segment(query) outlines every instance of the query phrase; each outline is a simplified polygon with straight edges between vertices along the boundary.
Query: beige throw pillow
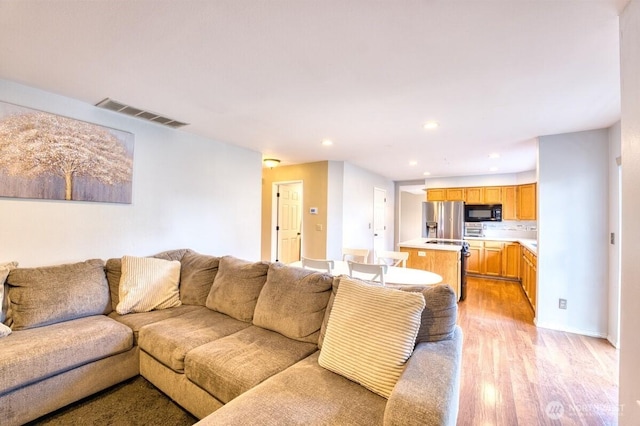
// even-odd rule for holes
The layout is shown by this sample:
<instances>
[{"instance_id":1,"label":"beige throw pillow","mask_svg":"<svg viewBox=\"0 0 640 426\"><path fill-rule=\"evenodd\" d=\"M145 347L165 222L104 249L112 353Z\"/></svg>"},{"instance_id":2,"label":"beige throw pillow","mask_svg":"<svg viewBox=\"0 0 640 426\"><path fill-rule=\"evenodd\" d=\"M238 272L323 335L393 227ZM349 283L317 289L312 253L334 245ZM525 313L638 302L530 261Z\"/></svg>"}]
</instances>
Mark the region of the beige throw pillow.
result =
<instances>
[{"instance_id":1,"label":"beige throw pillow","mask_svg":"<svg viewBox=\"0 0 640 426\"><path fill-rule=\"evenodd\" d=\"M180 306L181 302L179 296L180 262L176 260L172 261L162 259L142 257L122 256L122 272L119 287L119 302L116 308L117 313L122 315L133 312L148 312L154 310Z\"/></svg>"},{"instance_id":2,"label":"beige throw pillow","mask_svg":"<svg viewBox=\"0 0 640 426\"><path fill-rule=\"evenodd\" d=\"M424 298L421 294L374 286L343 278L335 298L319 359L319 365L360 384L379 395L388 398L403 370L406 362L412 353L420 324L421 313L425 306Z\"/></svg>"},{"instance_id":3,"label":"beige throw pillow","mask_svg":"<svg viewBox=\"0 0 640 426\"><path fill-rule=\"evenodd\" d=\"M0 264L0 324L4 324L10 322L9 315L9 311L10 305L8 295L8 284L6 284L6 279L10 271L18 266L18 262L7 262L9 263Z\"/></svg>"},{"instance_id":4,"label":"beige throw pillow","mask_svg":"<svg viewBox=\"0 0 640 426\"><path fill-rule=\"evenodd\" d=\"M12 332L11 328L1 323L0 324L0 338L8 336Z\"/></svg>"}]
</instances>

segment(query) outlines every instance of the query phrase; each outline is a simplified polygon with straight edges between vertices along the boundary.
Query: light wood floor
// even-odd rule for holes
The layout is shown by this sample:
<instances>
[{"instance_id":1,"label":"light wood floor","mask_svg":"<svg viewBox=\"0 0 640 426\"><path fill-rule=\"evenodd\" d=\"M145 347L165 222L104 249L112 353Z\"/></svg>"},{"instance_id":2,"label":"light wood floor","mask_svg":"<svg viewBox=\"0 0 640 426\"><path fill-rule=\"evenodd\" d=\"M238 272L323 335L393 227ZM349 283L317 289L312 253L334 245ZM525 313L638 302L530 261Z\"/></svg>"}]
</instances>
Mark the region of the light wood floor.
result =
<instances>
[{"instance_id":1,"label":"light wood floor","mask_svg":"<svg viewBox=\"0 0 640 426\"><path fill-rule=\"evenodd\" d=\"M498 280L468 278L467 300L459 303L459 323L464 332L461 392L458 425L589 425L616 425L618 413L618 351L605 340L568 333L536 328L533 323L533 313L518 283Z\"/></svg>"}]
</instances>

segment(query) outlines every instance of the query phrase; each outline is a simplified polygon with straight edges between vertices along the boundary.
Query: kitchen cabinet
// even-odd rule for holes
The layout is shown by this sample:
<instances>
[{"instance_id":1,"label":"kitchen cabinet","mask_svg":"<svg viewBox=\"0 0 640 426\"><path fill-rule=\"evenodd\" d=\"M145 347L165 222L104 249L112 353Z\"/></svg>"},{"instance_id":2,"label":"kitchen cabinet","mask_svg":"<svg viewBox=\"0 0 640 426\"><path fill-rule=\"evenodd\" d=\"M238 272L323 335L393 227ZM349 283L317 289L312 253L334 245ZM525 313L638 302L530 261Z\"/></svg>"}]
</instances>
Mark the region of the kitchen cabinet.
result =
<instances>
[{"instance_id":1,"label":"kitchen cabinet","mask_svg":"<svg viewBox=\"0 0 640 426\"><path fill-rule=\"evenodd\" d=\"M537 255L525 247L522 247L521 280L522 287L535 315L536 311L537 285Z\"/></svg>"},{"instance_id":2,"label":"kitchen cabinet","mask_svg":"<svg viewBox=\"0 0 640 426\"><path fill-rule=\"evenodd\" d=\"M482 187L473 187L471 188L465 188L465 197L464 201L468 204L484 204L483 197L484 192Z\"/></svg>"},{"instance_id":3,"label":"kitchen cabinet","mask_svg":"<svg viewBox=\"0 0 640 426\"><path fill-rule=\"evenodd\" d=\"M464 201L465 199L465 189L463 188L447 188L446 191L446 200L449 201Z\"/></svg>"},{"instance_id":4,"label":"kitchen cabinet","mask_svg":"<svg viewBox=\"0 0 640 426\"><path fill-rule=\"evenodd\" d=\"M517 211L517 186L506 186L502 188L502 207L503 205L502 216L503 220L518 220Z\"/></svg>"},{"instance_id":5,"label":"kitchen cabinet","mask_svg":"<svg viewBox=\"0 0 640 426\"><path fill-rule=\"evenodd\" d=\"M474 274L512 279L516 280L520 278L520 244L516 242L488 241L468 240L470 256L467 260L467 273Z\"/></svg>"},{"instance_id":6,"label":"kitchen cabinet","mask_svg":"<svg viewBox=\"0 0 640 426\"><path fill-rule=\"evenodd\" d=\"M503 187L484 187L482 192L483 197L482 198L484 204L499 204L503 203Z\"/></svg>"},{"instance_id":7,"label":"kitchen cabinet","mask_svg":"<svg viewBox=\"0 0 640 426\"><path fill-rule=\"evenodd\" d=\"M440 275L443 279L442 283L450 285L459 297L460 293L461 274L460 267L460 251L448 250L430 249L426 248L422 249L400 246L400 251L410 253L407 262L407 267L429 271Z\"/></svg>"},{"instance_id":8,"label":"kitchen cabinet","mask_svg":"<svg viewBox=\"0 0 640 426\"><path fill-rule=\"evenodd\" d=\"M519 220L536 220L536 185L534 182L533 184L521 185L518 187L517 196L517 215Z\"/></svg>"},{"instance_id":9,"label":"kitchen cabinet","mask_svg":"<svg viewBox=\"0 0 640 426\"><path fill-rule=\"evenodd\" d=\"M427 201L446 201L446 189L427 189Z\"/></svg>"}]
</instances>

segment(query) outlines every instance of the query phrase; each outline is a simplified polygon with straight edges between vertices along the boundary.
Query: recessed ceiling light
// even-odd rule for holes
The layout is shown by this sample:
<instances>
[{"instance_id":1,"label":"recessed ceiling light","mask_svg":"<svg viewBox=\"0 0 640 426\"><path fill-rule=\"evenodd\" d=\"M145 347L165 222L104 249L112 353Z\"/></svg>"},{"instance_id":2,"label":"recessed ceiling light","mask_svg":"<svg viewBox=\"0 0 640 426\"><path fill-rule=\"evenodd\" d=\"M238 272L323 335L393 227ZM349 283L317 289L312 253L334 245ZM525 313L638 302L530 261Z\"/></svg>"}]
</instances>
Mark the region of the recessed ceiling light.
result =
<instances>
[{"instance_id":1,"label":"recessed ceiling light","mask_svg":"<svg viewBox=\"0 0 640 426\"><path fill-rule=\"evenodd\" d=\"M438 122L434 121L428 121L424 124L424 128L428 130L430 130L438 128L439 126Z\"/></svg>"},{"instance_id":2,"label":"recessed ceiling light","mask_svg":"<svg viewBox=\"0 0 640 426\"><path fill-rule=\"evenodd\" d=\"M333 145L333 142L332 141L328 139L324 139L322 142L322 145L325 146L329 146Z\"/></svg>"},{"instance_id":3,"label":"recessed ceiling light","mask_svg":"<svg viewBox=\"0 0 640 426\"><path fill-rule=\"evenodd\" d=\"M498 171L498 168L496 167L492 167L488 170L492 172Z\"/></svg>"},{"instance_id":4,"label":"recessed ceiling light","mask_svg":"<svg viewBox=\"0 0 640 426\"><path fill-rule=\"evenodd\" d=\"M412 166L416 166L418 164L417 161L413 160L409 162L409 165Z\"/></svg>"},{"instance_id":5,"label":"recessed ceiling light","mask_svg":"<svg viewBox=\"0 0 640 426\"><path fill-rule=\"evenodd\" d=\"M431 173L427 171L422 174L426 176L432 175L431 174Z\"/></svg>"},{"instance_id":6,"label":"recessed ceiling light","mask_svg":"<svg viewBox=\"0 0 640 426\"><path fill-rule=\"evenodd\" d=\"M494 159L500 158L500 154L498 153L491 153L489 156L489 158Z\"/></svg>"}]
</instances>

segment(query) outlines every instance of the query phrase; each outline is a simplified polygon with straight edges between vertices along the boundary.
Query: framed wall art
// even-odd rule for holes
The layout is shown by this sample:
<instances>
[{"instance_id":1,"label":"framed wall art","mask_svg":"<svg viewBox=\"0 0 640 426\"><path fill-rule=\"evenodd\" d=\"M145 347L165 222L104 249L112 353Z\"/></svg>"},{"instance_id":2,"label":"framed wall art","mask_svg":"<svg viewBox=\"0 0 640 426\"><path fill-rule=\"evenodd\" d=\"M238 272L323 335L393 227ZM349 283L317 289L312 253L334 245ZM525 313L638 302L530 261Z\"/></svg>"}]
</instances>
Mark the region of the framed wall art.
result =
<instances>
[{"instance_id":1,"label":"framed wall art","mask_svg":"<svg viewBox=\"0 0 640 426\"><path fill-rule=\"evenodd\" d=\"M0 197L7 197L101 202L130 204L132 197L132 178L134 137L131 133L0 101Z\"/></svg>"}]
</instances>

